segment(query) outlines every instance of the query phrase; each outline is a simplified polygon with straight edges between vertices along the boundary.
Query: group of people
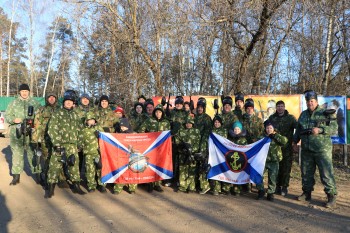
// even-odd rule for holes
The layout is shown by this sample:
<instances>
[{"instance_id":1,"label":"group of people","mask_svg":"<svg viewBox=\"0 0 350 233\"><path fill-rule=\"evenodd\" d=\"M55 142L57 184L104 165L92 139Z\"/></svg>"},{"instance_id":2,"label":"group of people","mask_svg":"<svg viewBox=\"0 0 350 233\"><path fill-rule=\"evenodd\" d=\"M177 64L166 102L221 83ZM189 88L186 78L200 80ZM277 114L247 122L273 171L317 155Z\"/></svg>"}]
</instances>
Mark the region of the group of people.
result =
<instances>
[{"instance_id":1,"label":"group of people","mask_svg":"<svg viewBox=\"0 0 350 233\"><path fill-rule=\"evenodd\" d=\"M98 138L99 132L116 133L133 133L156 132L170 130L172 135L173 178L147 184L147 191L163 192L162 186L172 186L176 191L188 193L197 191L202 195L210 191L213 195L226 194L240 195L242 191L250 191L251 185L236 185L207 179L208 165L208 140L210 133L215 133L240 145L253 143L264 137L269 137L271 141L265 167L268 174L267 200L274 201L274 194L287 196L293 157L293 149L296 150L296 144L301 140L302 195L297 198L302 201L310 201L315 181L314 176L317 165L328 199L326 207L335 207L337 192L333 174L332 157L332 145L330 137L337 129L337 123L326 119L323 109L318 104L315 91L306 91L307 110L303 111L298 120L285 109L285 103L281 101L276 102L276 111L264 122L255 114L253 98L244 99L244 95L240 93L236 94L234 100L229 96L222 98L222 112L216 114L213 119L206 113L206 99L202 97L198 99L194 111L189 102L185 102L183 96L176 96L174 108L170 110L169 103L155 105L153 101L141 95L128 115L121 107L111 107L108 96L103 95L99 98L98 106L94 106L86 93L78 97L74 91L69 90L64 93L62 107L58 103L58 97L53 93L48 93L45 98L45 106L41 106L32 98L27 84L20 84L18 97L7 107L6 120L10 125L10 143L12 151L12 164L11 171L13 178L10 185L18 185L24 165L24 153L26 152L31 170L37 182L45 187L47 198L52 198L56 184L69 183L74 193L85 194L80 185L82 180L86 181L87 192L93 192L97 189L101 192L107 192L105 184L101 182L101 170L102 166L99 151ZM264 182L256 185L258 192L257 200L265 197ZM124 188L125 184L113 184L113 194L119 194ZM137 184L127 184L127 189L130 194L136 193ZM36 113L30 113L33 107Z\"/></svg>"}]
</instances>

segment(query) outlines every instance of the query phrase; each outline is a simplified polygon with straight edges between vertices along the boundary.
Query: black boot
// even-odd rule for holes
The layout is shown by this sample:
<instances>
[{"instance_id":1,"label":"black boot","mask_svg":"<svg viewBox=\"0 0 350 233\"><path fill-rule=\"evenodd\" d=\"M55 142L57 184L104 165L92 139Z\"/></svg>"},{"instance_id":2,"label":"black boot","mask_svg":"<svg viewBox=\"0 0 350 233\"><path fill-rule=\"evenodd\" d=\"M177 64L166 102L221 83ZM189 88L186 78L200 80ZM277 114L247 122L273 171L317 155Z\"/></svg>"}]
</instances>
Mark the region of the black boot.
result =
<instances>
[{"instance_id":1,"label":"black boot","mask_svg":"<svg viewBox=\"0 0 350 233\"><path fill-rule=\"evenodd\" d=\"M305 201L307 202L311 201L311 192L306 192L304 191L298 198L297 196L297 200L301 201Z\"/></svg>"},{"instance_id":2,"label":"black boot","mask_svg":"<svg viewBox=\"0 0 350 233\"><path fill-rule=\"evenodd\" d=\"M267 199L268 201L272 201L273 203L274 199L274 194L270 193L267 194Z\"/></svg>"},{"instance_id":3,"label":"black boot","mask_svg":"<svg viewBox=\"0 0 350 233\"><path fill-rule=\"evenodd\" d=\"M11 185L15 185L19 183L20 183L20 174L15 174L13 175L13 179L10 184Z\"/></svg>"},{"instance_id":4,"label":"black boot","mask_svg":"<svg viewBox=\"0 0 350 233\"><path fill-rule=\"evenodd\" d=\"M327 194L328 200L326 204L325 205L326 208L332 208L336 206L336 195L332 194Z\"/></svg>"},{"instance_id":5,"label":"black boot","mask_svg":"<svg viewBox=\"0 0 350 233\"><path fill-rule=\"evenodd\" d=\"M52 198L50 197L54 196L54 192L55 186L57 184L54 183L52 184L48 184L48 186L46 198Z\"/></svg>"},{"instance_id":6,"label":"black boot","mask_svg":"<svg viewBox=\"0 0 350 233\"><path fill-rule=\"evenodd\" d=\"M80 186L79 182L73 182L73 193L76 193L82 195L86 194L80 187Z\"/></svg>"},{"instance_id":7,"label":"black boot","mask_svg":"<svg viewBox=\"0 0 350 233\"><path fill-rule=\"evenodd\" d=\"M265 191L264 190L260 190L259 189L258 194L257 200L259 200L263 199L265 195Z\"/></svg>"}]
</instances>

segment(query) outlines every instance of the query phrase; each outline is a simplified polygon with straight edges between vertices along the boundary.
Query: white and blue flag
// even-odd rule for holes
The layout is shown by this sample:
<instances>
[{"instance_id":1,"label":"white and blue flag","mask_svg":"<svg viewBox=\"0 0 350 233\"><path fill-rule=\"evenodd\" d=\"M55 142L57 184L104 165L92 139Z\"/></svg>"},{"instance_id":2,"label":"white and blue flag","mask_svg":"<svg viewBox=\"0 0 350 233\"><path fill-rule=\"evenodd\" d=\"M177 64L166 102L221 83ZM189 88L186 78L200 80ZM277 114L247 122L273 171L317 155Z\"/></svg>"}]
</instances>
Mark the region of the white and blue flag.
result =
<instances>
[{"instance_id":1,"label":"white and blue flag","mask_svg":"<svg viewBox=\"0 0 350 233\"><path fill-rule=\"evenodd\" d=\"M211 167L207 177L209 179L236 184L241 184L250 183L259 184L263 182L263 174L266 160L271 140L268 136L252 144L246 145L238 145L219 135L212 132L209 137L209 163Z\"/></svg>"}]
</instances>

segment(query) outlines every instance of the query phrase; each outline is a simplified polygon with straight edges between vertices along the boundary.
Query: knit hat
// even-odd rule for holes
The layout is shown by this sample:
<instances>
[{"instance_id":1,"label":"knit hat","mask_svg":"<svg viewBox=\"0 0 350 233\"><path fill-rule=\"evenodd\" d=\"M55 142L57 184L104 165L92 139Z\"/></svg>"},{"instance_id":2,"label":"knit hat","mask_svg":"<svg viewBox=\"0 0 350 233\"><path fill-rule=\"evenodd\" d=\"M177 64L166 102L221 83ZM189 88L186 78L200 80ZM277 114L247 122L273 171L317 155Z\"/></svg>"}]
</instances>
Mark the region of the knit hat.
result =
<instances>
[{"instance_id":1,"label":"knit hat","mask_svg":"<svg viewBox=\"0 0 350 233\"><path fill-rule=\"evenodd\" d=\"M317 100L317 93L315 91L311 90L308 90L304 92L306 102L307 101L308 101L312 99L313 99Z\"/></svg>"},{"instance_id":2,"label":"knit hat","mask_svg":"<svg viewBox=\"0 0 350 233\"><path fill-rule=\"evenodd\" d=\"M142 103L138 102L137 101L134 105L134 109L136 109L137 106L141 106L143 108L144 105Z\"/></svg>"},{"instance_id":3,"label":"knit hat","mask_svg":"<svg viewBox=\"0 0 350 233\"><path fill-rule=\"evenodd\" d=\"M213 119L213 125L217 119L222 125L222 118L218 115L216 115Z\"/></svg>"},{"instance_id":4,"label":"knit hat","mask_svg":"<svg viewBox=\"0 0 350 233\"><path fill-rule=\"evenodd\" d=\"M28 85L29 84L21 84L19 87L19 91L25 90L30 91L30 89Z\"/></svg>"},{"instance_id":5,"label":"knit hat","mask_svg":"<svg viewBox=\"0 0 350 233\"><path fill-rule=\"evenodd\" d=\"M124 116L124 112L123 108L122 108L118 106L114 111L115 112L119 112L123 114Z\"/></svg>"},{"instance_id":6,"label":"knit hat","mask_svg":"<svg viewBox=\"0 0 350 233\"><path fill-rule=\"evenodd\" d=\"M240 128L241 131L243 128L243 126L241 122L239 121L235 121L232 127L232 129L236 128L236 127Z\"/></svg>"},{"instance_id":7,"label":"knit hat","mask_svg":"<svg viewBox=\"0 0 350 233\"><path fill-rule=\"evenodd\" d=\"M253 107L254 109L254 102L252 98L249 98L245 100L245 104L244 105L245 109L249 107Z\"/></svg>"},{"instance_id":8,"label":"knit hat","mask_svg":"<svg viewBox=\"0 0 350 233\"><path fill-rule=\"evenodd\" d=\"M85 93L81 95L80 99L84 98L89 99L90 99L89 95L86 93Z\"/></svg>"},{"instance_id":9,"label":"knit hat","mask_svg":"<svg viewBox=\"0 0 350 233\"><path fill-rule=\"evenodd\" d=\"M270 125L275 128L273 124L270 120L266 120L264 123L265 130L266 128L266 127Z\"/></svg>"},{"instance_id":10,"label":"knit hat","mask_svg":"<svg viewBox=\"0 0 350 233\"><path fill-rule=\"evenodd\" d=\"M181 96L176 96L175 100L175 104L184 104L184 98Z\"/></svg>"},{"instance_id":11,"label":"knit hat","mask_svg":"<svg viewBox=\"0 0 350 233\"><path fill-rule=\"evenodd\" d=\"M227 96L223 98L222 102L223 106L227 104L229 104L232 108L232 97L228 96Z\"/></svg>"},{"instance_id":12,"label":"knit hat","mask_svg":"<svg viewBox=\"0 0 350 233\"><path fill-rule=\"evenodd\" d=\"M105 101L109 102L109 97L106 95L102 95L100 98L99 102L101 103L103 100L107 100Z\"/></svg>"},{"instance_id":13,"label":"knit hat","mask_svg":"<svg viewBox=\"0 0 350 233\"><path fill-rule=\"evenodd\" d=\"M244 101L244 95L241 93L237 93L235 96L235 102L237 102L239 100Z\"/></svg>"}]
</instances>

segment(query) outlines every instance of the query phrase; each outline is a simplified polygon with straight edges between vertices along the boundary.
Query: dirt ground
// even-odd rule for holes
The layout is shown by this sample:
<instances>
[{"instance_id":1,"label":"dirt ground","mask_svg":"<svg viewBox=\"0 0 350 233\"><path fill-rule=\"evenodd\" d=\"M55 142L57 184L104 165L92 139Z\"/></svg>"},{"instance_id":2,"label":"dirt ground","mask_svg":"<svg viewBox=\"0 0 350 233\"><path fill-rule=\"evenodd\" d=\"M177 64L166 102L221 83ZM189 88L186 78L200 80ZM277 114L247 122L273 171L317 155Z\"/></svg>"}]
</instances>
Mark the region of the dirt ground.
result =
<instances>
[{"instance_id":1,"label":"dirt ground","mask_svg":"<svg viewBox=\"0 0 350 233\"><path fill-rule=\"evenodd\" d=\"M182 193L176 193L170 188L165 188L163 193L154 192L149 194L144 186L139 187L135 195L131 195L126 192L114 196L109 190L107 194L96 192L83 195L73 194L69 188L56 188L54 197L50 199L44 199L44 190L36 184L31 176L27 166L21 177L20 185L8 186L12 179L9 170L11 158L11 151L9 145L9 139L0 138L0 202L0 232L4 233L9 232L112 232L318 232L350 232L350 176L348 168L336 169L338 190L337 208L333 209L327 209L322 206L326 199L321 183L317 181L311 205L294 200L301 192L301 185L297 165L293 170L293 176L288 197L277 196L274 202L263 200L257 201L255 191L237 197L233 196L214 196L210 194L202 195L195 193L186 194Z\"/></svg>"}]
</instances>

